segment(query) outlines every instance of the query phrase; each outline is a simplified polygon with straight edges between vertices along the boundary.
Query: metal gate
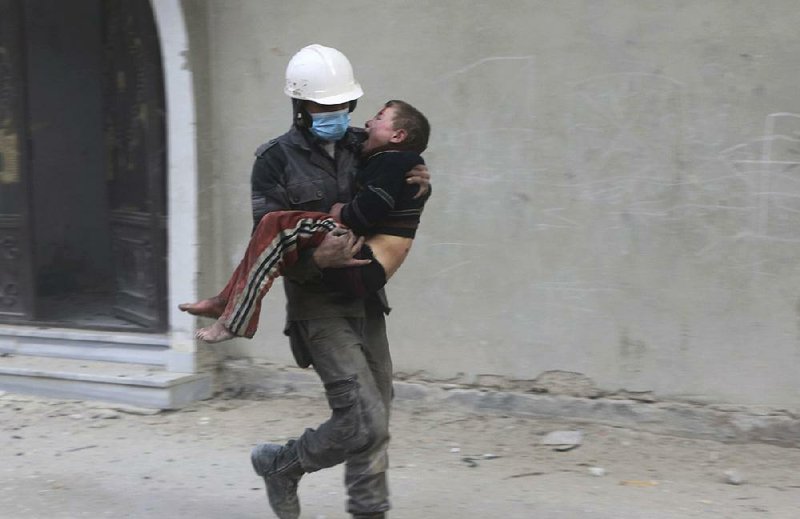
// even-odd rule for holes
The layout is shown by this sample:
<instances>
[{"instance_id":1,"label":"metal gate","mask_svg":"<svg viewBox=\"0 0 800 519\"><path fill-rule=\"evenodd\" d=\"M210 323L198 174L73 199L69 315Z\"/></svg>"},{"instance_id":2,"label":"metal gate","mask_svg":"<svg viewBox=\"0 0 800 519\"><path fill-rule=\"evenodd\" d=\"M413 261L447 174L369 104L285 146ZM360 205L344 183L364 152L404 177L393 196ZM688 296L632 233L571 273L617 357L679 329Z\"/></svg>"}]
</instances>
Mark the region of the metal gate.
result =
<instances>
[{"instance_id":1,"label":"metal gate","mask_svg":"<svg viewBox=\"0 0 800 519\"><path fill-rule=\"evenodd\" d=\"M4 319L30 319L33 315L34 292L31 224L29 210L30 206L27 143L24 119L23 35L21 25L22 6L19 0L0 0L0 316Z\"/></svg>"},{"instance_id":2,"label":"metal gate","mask_svg":"<svg viewBox=\"0 0 800 519\"><path fill-rule=\"evenodd\" d=\"M106 71L105 128L107 152L114 264L116 275L116 303L114 309L119 316L151 328L164 328L166 312L166 175L165 106L160 52L153 14L148 0L104 0L104 40Z\"/></svg>"},{"instance_id":3,"label":"metal gate","mask_svg":"<svg viewBox=\"0 0 800 519\"><path fill-rule=\"evenodd\" d=\"M158 38L150 0L87 0L96 2L102 13L102 51L103 127L106 142L96 144L103 147L107 188L114 277L114 314L152 331L163 331L166 327L166 155L164 87ZM32 160L26 93L25 0L0 0L0 320L8 322L36 322L36 281L34 223L37 209L32 205L35 169ZM50 8L69 9L69 2L53 0Z\"/></svg>"}]
</instances>

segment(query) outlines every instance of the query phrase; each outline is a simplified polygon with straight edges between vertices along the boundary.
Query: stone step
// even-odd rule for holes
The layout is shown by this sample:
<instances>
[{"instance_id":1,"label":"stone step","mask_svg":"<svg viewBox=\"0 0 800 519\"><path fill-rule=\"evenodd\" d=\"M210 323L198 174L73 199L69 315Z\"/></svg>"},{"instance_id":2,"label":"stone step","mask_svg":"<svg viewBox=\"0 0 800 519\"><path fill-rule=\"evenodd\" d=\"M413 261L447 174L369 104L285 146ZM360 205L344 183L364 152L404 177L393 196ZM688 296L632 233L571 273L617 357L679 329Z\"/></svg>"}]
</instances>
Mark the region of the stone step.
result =
<instances>
[{"instance_id":1,"label":"stone step","mask_svg":"<svg viewBox=\"0 0 800 519\"><path fill-rule=\"evenodd\" d=\"M0 358L0 390L17 393L55 398L104 401L127 404L146 408L171 409L183 407L194 401L210 398L212 394L212 378L210 374L193 374L169 372L161 368L148 365L42 357L10 355L6 354Z\"/></svg>"},{"instance_id":2,"label":"stone step","mask_svg":"<svg viewBox=\"0 0 800 519\"><path fill-rule=\"evenodd\" d=\"M56 328L42 328L27 326L0 326L0 353L46 357L50 357L166 366L169 347L169 338L163 334L151 334L127 332L114 332Z\"/></svg>"}]
</instances>

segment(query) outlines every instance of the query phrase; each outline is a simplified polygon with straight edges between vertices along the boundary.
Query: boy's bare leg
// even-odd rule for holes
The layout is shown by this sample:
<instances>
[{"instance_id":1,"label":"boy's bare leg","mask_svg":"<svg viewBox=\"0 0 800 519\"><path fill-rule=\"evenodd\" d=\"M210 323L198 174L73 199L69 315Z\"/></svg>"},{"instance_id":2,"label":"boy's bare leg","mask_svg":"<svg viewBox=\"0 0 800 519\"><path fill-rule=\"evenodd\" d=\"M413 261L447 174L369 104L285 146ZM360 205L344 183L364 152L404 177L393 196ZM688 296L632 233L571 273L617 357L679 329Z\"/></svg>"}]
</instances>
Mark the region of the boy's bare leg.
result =
<instances>
[{"instance_id":1,"label":"boy's bare leg","mask_svg":"<svg viewBox=\"0 0 800 519\"><path fill-rule=\"evenodd\" d=\"M208 343L217 343L229 340L235 337L233 333L227 329L221 321L217 320L210 326L199 329L196 333L196 338Z\"/></svg>"},{"instance_id":2,"label":"boy's bare leg","mask_svg":"<svg viewBox=\"0 0 800 519\"><path fill-rule=\"evenodd\" d=\"M219 296L215 296L210 298L204 299L194 303L187 303L179 304L178 306L180 310L196 316L207 317L216 319L220 317L224 311L227 302Z\"/></svg>"}]
</instances>

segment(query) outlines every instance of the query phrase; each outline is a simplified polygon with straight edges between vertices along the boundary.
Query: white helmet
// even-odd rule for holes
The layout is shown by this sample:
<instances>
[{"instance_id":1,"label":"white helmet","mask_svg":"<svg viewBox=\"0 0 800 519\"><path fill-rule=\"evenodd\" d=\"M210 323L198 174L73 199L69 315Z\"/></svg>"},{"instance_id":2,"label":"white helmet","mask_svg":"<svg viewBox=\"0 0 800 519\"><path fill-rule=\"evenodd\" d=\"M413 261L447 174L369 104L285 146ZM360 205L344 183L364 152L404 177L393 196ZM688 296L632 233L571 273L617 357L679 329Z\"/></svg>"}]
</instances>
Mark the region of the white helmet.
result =
<instances>
[{"instance_id":1,"label":"white helmet","mask_svg":"<svg viewBox=\"0 0 800 519\"><path fill-rule=\"evenodd\" d=\"M292 57L286 69L286 82L284 91L287 96L295 99L312 101L325 105L338 104L355 100L363 95L363 91L353 75L352 67L346 56L336 49L316 44L312 44L303 48Z\"/></svg>"}]
</instances>

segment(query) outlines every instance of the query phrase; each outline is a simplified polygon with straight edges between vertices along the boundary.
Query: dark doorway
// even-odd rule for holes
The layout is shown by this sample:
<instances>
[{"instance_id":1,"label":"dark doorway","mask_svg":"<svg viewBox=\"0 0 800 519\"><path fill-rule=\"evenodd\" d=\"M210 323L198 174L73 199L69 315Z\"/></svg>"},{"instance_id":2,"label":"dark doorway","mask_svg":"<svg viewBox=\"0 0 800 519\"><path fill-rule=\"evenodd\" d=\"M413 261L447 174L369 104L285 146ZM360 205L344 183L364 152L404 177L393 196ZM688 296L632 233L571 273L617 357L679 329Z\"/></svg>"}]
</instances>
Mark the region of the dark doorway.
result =
<instances>
[{"instance_id":1,"label":"dark doorway","mask_svg":"<svg viewBox=\"0 0 800 519\"><path fill-rule=\"evenodd\" d=\"M16 16L18 30L6 30L0 43L14 58L17 74L7 74L6 82L15 93L19 109L13 125L19 140L15 209L2 196L7 189L0 183L0 214L13 215L19 223L16 236L20 257L27 256L28 271L17 261L17 289L23 302L15 312L6 312L6 320L82 328L163 331L166 326L165 240L166 232L164 108L159 47L149 0L0 0L1 17Z\"/></svg>"}]
</instances>

